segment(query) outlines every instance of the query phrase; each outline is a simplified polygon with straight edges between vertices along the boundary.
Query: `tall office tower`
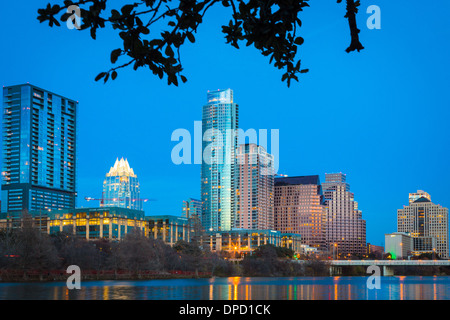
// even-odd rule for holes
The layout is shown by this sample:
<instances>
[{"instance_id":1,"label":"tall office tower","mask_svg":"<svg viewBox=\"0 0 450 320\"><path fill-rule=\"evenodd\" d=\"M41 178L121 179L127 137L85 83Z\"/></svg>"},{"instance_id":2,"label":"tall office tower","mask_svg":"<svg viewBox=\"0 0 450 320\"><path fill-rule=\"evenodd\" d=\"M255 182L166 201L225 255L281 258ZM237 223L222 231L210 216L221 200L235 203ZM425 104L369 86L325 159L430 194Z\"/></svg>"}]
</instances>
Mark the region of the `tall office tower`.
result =
<instances>
[{"instance_id":1,"label":"tall office tower","mask_svg":"<svg viewBox=\"0 0 450 320\"><path fill-rule=\"evenodd\" d=\"M422 191L424 195L408 205L397 211L397 231L411 234L413 241L413 254L418 255L422 253L432 253L436 252L442 259L449 259L449 242L448 219L448 208L445 208L440 205L432 203L429 194Z\"/></svg>"},{"instance_id":2,"label":"tall office tower","mask_svg":"<svg viewBox=\"0 0 450 320\"><path fill-rule=\"evenodd\" d=\"M346 258L352 255L363 256L366 254L366 222L362 218L362 212L358 209L358 205L354 198L354 194L350 191L350 187L346 180L346 175L341 173L325 174L325 181L322 185L324 196L324 203L327 208L327 213L326 240L328 248L335 258Z\"/></svg>"},{"instance_id":3,"label":"tall office tower","mask_svg":"<svg viewBox=\"0 0 450 320\"><path fill-rule=\"evenodd\" d=\"M17 214L27 213L31 210L47 210L65 208L74 208L76 203L76 160L77 102L29 84L3 87L3 116L2 123L3 127L2 148L3 157L2 170L2 192L1 211Z\"/></svg>"},{"instance_id":4,"label":"tall office tower","mask_svg":"<svg viewBox=\"0 0 450 320\"><path fill-rule=\"evenodd\" d=\"M186 218L192 218L196 219L197 218L201 219L202 211L202 202L199 200L191 198L187 199L189 200L183 200L182 212L182 216Z\"/></svg>"},{"instance_id":5,"label":"tall office tower","mask_svg":"<svg viewBox=\"0 0 450 320\"><path fill-rule=\"evenodd\" d=\"M140 198L140 187L138 179L136 175L126 159L121 158L121 160L116 159L116 161L114 165L106 175L103 185L102 203L101 204L102 207L118 207L138 210L142 210L142 201Z\"/></svg>"},{"instance_id":6,"label":"tall office tower","mask_svg":"<svg viewBox=\"0 0 450 320\"><path fill-rule=\"evenodd\" d=\"M296 233L301 235L301 242L322 251L326 249L325 227L326 217L326 210L323 204L323 198L319 175L313 175L311 176L281 177L275 179L275 196L274 200L275 230L285 233Z\"/></svg>"},{"instance_id":7,"label":"tall office tower","mask_svg":"<svg viewBox=\"0 0 450 320\"><path fill-rule=\"evenodd\" d=\"M237 169L236 173L237 181L236 197L237 201L236 206L236 228L259 230L274 230L273 194L274 190L274 175L273 156L266 152L264 148L255 144L244 144L239 146L237 153Z\"/></svg>"},{"instance_id":8,"label":"tall office tower","mask_svg":"<svg viewBox=\"0 0 450 320\"><path fill-rule=\"evenodd\" d=\"M431 196L426 192L422 190L419 190L415 193L409 193L409 202L410 204L419 199L423 197L431 201Z\"/></svg>"},{"instance_id":9,"label":"tall office tower","mask_svg":"<svg viewBox=\"0 0 450 320\"><path fill-rule=\"evenodd\" d=\"M203 107L202 116L202 133L203 139L202 146L203 156L201 174L202 224L206 231L221 231L231 230L234 226L236 206L235 199L235 190L236 186L235 175L236 160L235 155L237 144L237 134L234 134L238 128L238 105L234 103L232 89L227 89L208 92L207 97L207 104Z\"/></svg>"}]
</instances>

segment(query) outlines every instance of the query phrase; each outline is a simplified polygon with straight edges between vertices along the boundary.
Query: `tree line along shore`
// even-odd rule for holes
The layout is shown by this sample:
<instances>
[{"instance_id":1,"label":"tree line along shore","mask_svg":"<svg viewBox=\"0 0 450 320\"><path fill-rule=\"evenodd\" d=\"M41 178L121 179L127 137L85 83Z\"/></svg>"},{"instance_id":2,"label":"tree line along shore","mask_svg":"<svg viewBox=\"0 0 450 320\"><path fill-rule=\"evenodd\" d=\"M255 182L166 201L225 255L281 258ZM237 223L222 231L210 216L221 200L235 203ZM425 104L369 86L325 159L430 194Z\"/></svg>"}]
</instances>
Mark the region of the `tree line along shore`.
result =
<instances>
[{"instance_id":1,"label":"tree line along shore","mask_svg":"<svg viewBox=\"0 0 450 320\"><path fill-rule=\"evenodd\" d=\"M203 249L198 242L179 241L172 247L159 240L149 238L138 232L129 233L122 241L96 240L86 240L64 232L51 235L45 234L31 225L24 224L22 228L18 228L0 231L0 282L35 281L65 281L71 274L66 272L68 266L75 265L81 269L81 280L132 280L243 276L250 277L329 276L329 262L312 257L302 257L309 260L301 264L295 262L293 250L262 244L251 255L237 261L233 253L227 252L213 252ZM395 267L395 275L450 275L450 267ZM364 267L343 267L342 276L368 276Z\"/></svg>"}]
</instances>

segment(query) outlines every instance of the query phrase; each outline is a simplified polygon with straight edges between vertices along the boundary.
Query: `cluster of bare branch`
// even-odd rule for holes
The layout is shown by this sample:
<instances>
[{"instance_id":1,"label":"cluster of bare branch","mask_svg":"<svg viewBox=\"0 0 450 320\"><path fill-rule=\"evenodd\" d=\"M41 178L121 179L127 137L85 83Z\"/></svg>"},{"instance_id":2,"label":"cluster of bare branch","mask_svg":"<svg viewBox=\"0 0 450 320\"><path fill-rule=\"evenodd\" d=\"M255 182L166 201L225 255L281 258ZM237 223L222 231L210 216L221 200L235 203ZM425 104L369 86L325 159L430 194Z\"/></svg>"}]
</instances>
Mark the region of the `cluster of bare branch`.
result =
<instances>
[{"instance_id":1,"label":"cluster of bare branch","mask_svg":"<svg viewBox=\"0 0 450 320\"><path fill-rule=\"evenodd\" d=\"M8 229L0 231L0 269L7 270L27 271L31 270L36 271L63 270L70 265L78 265L82 270L111 271L125 270L136 275L145 270L166 272L175 271L205 272L210 273L214 272L217 266L223 265L224 261L220 259L218 255L200 249L197 245L180 241L173 248L161 241L146 237L140 232L130 232L121 241L111 241L104 239L90 241L65 232L49 235L40 231L29 218L30 223L25 222L21 228Z\"/></svg>"}]
</instances>

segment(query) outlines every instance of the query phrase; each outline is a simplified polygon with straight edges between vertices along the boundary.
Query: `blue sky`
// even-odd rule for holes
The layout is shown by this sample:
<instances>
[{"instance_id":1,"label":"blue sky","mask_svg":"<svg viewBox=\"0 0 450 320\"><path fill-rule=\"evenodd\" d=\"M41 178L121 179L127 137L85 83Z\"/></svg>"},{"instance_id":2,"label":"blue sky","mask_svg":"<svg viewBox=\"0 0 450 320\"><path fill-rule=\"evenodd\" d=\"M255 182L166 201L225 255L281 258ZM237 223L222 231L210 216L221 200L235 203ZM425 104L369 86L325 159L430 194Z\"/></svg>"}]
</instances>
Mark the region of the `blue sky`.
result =
<instances>
[{"instance_id":1,"label":"blue sky","mask_svg":"<svg viewBox=\"0 0 450 320\"><path fill-rule=\"evenodd\" d=\"M408 203L408 193L421 188L431 194L433 202L449 207L450 179L448 164L450 135L449 120L450 30L447 14L450 10L450 2L409 3L383 0L362 1L358 21L364 50L359 53L344 53L350 41L344 5L331 1L311 1L311 7L305 9L301 31L306 41L299 51L303 67L311 70L288 88L281 81L282 72L268 64L268 60L251 47L238 50L226 44L221 32L221 26L229 21L229 10L213 7L198 31L196 44L187 44L182 50L182 60L188 82L177 87L169 86L147 70L121 70L117 79L106 84L94 81L96 74L110 68L109 56L111 51L121 45L112 30L100 30L95 41L91 39L88 32L69 31L66 27L50 28L36 19L38 8L45 7L48 1L1 1L0 6L0 84L11 85L28 82L79 101L78 164L78 206L94 206L82 199L86 196L100 197L104 176L117 157L126 157L139 177L142 197L158 199L145 205L146 214L180 214L182 199L200 197L200 165L174 165L171 160L171 134L177 127L193 131L194 121L201 120L201 107L205 104L207 90L231 88L240 107L240 128L280 129L280 172L291 176L317 174L324 180L324 173L344 172L367 223L367 241L377 245L384 244L384 233L396 231L396 210ZM368 30L366 8L374 4L381 8L381 30Z\"/></svg>"}]
</instances>

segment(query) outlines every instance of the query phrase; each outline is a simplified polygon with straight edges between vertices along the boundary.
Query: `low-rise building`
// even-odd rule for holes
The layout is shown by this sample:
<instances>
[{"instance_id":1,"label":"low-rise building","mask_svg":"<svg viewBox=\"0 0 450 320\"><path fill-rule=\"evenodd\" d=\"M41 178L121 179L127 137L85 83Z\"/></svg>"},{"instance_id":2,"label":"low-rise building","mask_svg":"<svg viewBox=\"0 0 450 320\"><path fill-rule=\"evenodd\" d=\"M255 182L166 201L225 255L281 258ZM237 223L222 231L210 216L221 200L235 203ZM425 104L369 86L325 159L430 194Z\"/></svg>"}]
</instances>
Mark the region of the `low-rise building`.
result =
<instances>
[{"instance_id":1,"label":"low-rise building","mask_svg":"<svg viewBox=\"0 0 450 320\"><path fill-rule=\"evenodd\" d=\"M160 215L158 216L146 216L145 219L147 221L148 231L146 235L151 238L161 240L166 243L172 246L177 242L181 240L189 242L190 240L190 234L192 231L189 225L187 218L183 217L176 216L170 215Z\"/></svg>"},{"instance_id":2,"label":"low-rise building","mask_svg":"<svg viewBox=\"0 0 450 320\"><path fill-rule=\"evenodd\" d=\"M375 256L377 259L381 259L383 255L384 251L384 247L383 246L379 246L368 243L367 244L367 248L366 246L367 251L366 255L369 257L370 256Z\"/></svg>"},{"instance_id":3,"label":"low-rise building","mask_svg":"<svg viewBox=\"0 0 450 320\"><path fill-rule=\"evenodd\" d=\"M40 226L43 232L50 234L55 234L59 232L65 232L90 240L102 239L115 240L121 240L126 234L136 230L143 232L146 236L161 240L170 245L172 245L179 240L183 240L188 241L190 230L187 218L168 215L154 216L145 216L143 211L117 207L100 207L98 208L85 208L69 209L50 211L31 211L29 216L34 222L34 226ZM6 214L0 220L0 229L20 227L23 223L23 219L17 216L10 216Z\"/></svg>"},{"instance_id":4,"label":"low-rise building","mask_svg":"<svg viewBox=\"0 0 450 320\"><path fill-rule=\"evenodd\" d=\"M215 231L205 232L203 236L203 247L209 249L214 252L218 252L222 251L229 252L233 252L240 256L243 256L249 254L261 245L270 244L279 247L286 247L291 249L296 253L300 252L301 241L301 236L297 234L284 234L278 231L272 230L258 230L238 229L234 229L229 231Z\"/></svg>"},{"instance_id":5,"label":"low-rise building","mask_svg":"<svg viewBox=\"0 0 450 320\"><path fill-rule=\"evenodd\" d=\"M98 208L83 208L48 211L31 211L27 218L32 219L34 226L39 226L43 232L50 234L56 234L60 232L66 232L88 240L106 239L116 241L123 239L126 235L134 230L138 230L144 233L147 237L160 240L172 246L180 240L190 242L194 239L201 242L204 248L208 248L212 251L218 251L237 252L241 254L248 254L259 246L265 244L271 244L275 246L291 248L296 254L301 251L300 235L292 233L283 233L272 230L253 230L239 229L228 231L208 231L198 230L193 227L188 218L170 215L145 216L143 211L117 207L100 207ZM25 219L19 216L13 216L4 213L0 218L0 229L21 227Z\"/></svg>"},{"instance_id":6,"label":"low-rise building","mask_svg":"<svg viewBox=\"0 0 450 320\"><path fill-rule=\"evenodd\" d=\"M389 234L385 234L385 252L391 254L392 259L406 259L412 254L413 246L413 239L408 233L396 232Z\"/></svg>"}]
</instances>

